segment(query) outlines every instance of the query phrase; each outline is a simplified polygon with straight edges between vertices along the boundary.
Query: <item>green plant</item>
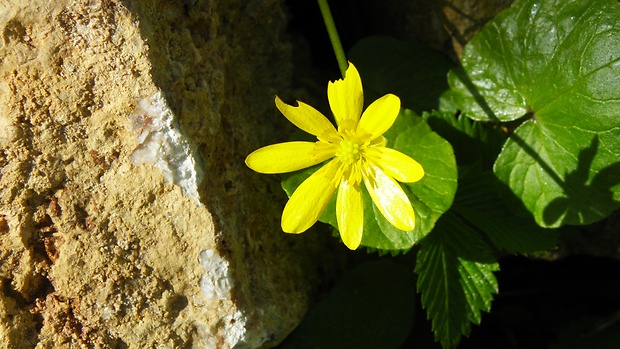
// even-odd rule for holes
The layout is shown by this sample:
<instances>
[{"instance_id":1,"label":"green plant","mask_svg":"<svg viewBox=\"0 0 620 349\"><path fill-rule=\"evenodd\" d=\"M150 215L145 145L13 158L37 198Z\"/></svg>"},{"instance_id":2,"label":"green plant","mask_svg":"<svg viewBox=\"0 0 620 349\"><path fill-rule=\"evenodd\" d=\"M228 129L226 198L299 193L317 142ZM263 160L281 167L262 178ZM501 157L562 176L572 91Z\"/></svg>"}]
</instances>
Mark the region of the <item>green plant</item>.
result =
<instances>
[{"instance_id":1,"label":"green plant","mask_svg":"<svg viewBox=\"0 0 620 349\"><path fill-rule=\"evenodd\" d=\"M402 231L387 222L364 190L364 231L361 243L368 251L394 255L408 253L416 256L412 266L417 276L417 289L436 338L444 348L454 348L481 318L481 312L488 311L499 286L493 273L499 269L498 257L503 254L528 254L554 249L562 227L591 224L605 218L620 207L620 5L614 0L519 0L488 23L465 47L459 66L455 67L445 58L432 50L386 37L373 37L362 40L349 52L348 59L358 67L363 81L366 102L391 92L401 98L402 109L393 126L385 134L387 145L417 160L424 169L425 177L417 182L402 185L414 209L417 223L412 231ZM318 169L310 168L284 176L281 184L290 196L300 183ZM319 219L338 230L334 198Z\"/></svg>"}]
</instances>

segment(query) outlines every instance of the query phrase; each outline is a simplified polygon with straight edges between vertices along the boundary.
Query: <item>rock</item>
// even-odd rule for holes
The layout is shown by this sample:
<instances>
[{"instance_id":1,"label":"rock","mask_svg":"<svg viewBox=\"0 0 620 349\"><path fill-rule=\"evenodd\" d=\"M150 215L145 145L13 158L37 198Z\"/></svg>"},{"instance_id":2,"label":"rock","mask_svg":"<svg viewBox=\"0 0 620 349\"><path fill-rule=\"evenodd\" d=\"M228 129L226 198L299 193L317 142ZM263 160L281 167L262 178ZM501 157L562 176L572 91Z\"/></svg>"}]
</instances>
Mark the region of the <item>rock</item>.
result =
<instances>
[{"instance_id":1,"label":"rock","mask_svg":"<svg viewBox=\"0 0 620 349\"><path fill-rule=\"evenodd\" d=\"M416 0L368 0L360 4L367 17L363 19L371 24L378 32L406 40L423 42L436 49L443 51L457 61L461 54L464 46L474 35L482 29L483 25L512 4L513 0L456 0L438 1Z\"/></svg>"},{"instance_id":2,"label":"rock","mask_svg":"<svg viewBox=\"0 0 620 349\"><path fill-rule=\"evenodd\" d=\"M291 72L289 47L280 36L286 20L279 0L253 1L76 0L32 1L7 0L0 4L0 287L0 336L8 348L96 347L101 348L253 348L274 346L301 321L315 286L334 258L320 235L310 233L294 236L281 233L279 219L285 198L276 177L254 174L242 162L251 150L284 138L281 126L284 121L272 103L276 93L286 88Z\"/></svg>"},{"instance_id":3,"label":"rock","mask_svg":"<svg viewBox=\"0 0 620 349\"><path fill-rule=\"evenodd\" d=\"M444 7L443 12L445 16L445 22L444 26L452 38L452 43L457 56L461 56L465 44L476 34L480 31L486 22L492 19L503 10L509 7L514 0L449 0Z\"/></svg>"}]
</instances>

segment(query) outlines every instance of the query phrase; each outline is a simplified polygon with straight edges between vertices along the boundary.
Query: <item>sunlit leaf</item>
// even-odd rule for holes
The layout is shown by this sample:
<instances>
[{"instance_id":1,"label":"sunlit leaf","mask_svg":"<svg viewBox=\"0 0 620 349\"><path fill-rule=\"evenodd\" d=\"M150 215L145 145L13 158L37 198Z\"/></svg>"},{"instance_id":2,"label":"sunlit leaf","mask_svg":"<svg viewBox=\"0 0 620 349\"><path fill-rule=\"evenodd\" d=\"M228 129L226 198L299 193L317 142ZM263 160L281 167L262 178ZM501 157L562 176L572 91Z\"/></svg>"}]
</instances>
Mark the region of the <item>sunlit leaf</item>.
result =
<instances>
[{"instance_id":1,"label":"sunlit leaf","mask_svg":"<svg viewBox=\"0 0 620 349\"><path fill-rule=\"evenodd\" d=\"M495 163L495 172L498 177L532 214L539 225L546 227L555 227L568 224L588 224L606 217L620 205L620 5L614 0L520 0L493 20L466 46L462 59L463 67L452 71L449 78L452 101L469 116L478 120L504 122L523 118L524 122L515 130Z\"/></svg>"}]
</instances>

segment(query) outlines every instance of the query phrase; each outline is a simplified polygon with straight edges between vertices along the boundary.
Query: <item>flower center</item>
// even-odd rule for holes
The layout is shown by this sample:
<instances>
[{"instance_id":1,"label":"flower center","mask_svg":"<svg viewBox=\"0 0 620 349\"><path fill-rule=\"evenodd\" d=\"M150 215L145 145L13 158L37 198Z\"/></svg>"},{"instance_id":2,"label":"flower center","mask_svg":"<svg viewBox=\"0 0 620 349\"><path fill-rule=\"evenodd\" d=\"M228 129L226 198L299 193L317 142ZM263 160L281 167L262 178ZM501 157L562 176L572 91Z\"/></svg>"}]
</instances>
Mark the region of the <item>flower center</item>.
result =
<instances>
[{"instance_id":1,"label":"flower center","mask_svg":"<svg viewBox=\"0 0 620 349\"><path fill-rule=\"evenodd\" d=\"M360 154L359 144L353 142L353 141L347 139L343 139L340 143L338 151L337 150L336 155L344 164L351 164L356 161L360 158Z\"/></svg>"}]
</instances>

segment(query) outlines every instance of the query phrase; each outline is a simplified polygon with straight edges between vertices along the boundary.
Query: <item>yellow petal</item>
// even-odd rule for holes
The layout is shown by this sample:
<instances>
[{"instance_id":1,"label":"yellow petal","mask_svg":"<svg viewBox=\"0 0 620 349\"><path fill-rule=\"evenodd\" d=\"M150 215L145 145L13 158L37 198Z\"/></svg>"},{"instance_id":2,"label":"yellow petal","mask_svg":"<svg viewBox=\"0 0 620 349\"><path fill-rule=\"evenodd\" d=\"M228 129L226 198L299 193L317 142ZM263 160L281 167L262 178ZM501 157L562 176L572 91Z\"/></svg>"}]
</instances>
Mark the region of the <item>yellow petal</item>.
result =
<instances>
[{"instance_id":1,"label":"yellow petal","mask_svg":"<svg viewBox=\"0 0 620 349\"><path fill-rule=\"evenodd\" d=\"M388 94L373 102L363 113L356 130L357 136L363 136L367 134L371 135L371 139L374 139L380 136L392 126L400 111L400 98L392 94Z\"/></svg>"},{"instance_id":2,"label":"yellow petal","mask_svg":"<svg viewBox=\"0 0 620 349\"><path fill-rule=\"evenodd\" d=\"M370 166L365 169L364 182L374 203L383 215L392 225L401 230L410 231L414 229L415 225L415 217L413 209L407 196L401 187L395 180L384 173L381 169L374 166Z\"/></svg>"},{"instance_id":3,"label":"yellow petal","mask_svg":"<svg viewBox=\"0 0 620 349\"><path fill-rule=\"evenodd\" d=\"M366 157L385 172L389 176L400 182L411 183L416 182L423 178L424 174L423 167L416 161L410 157L396 150L385 147L372 147L374 148L369 148L365 151Z\"/></svg>"},{"instance_id":4,"label":"yellow petal","mask_svg":"<svg viewBox=\"0 0 620 349\"><path fill-rule=\"evenodd\" d=\"M349 63L345 78L333 82L329 82L328 87L328 97L330 106L335 118L336 122L339 127L345 127L355 129L361 115L363 108L363 93L361 79L359 73L353 64Z\"/></svg>"},{"instance_id":5,"label":"yellow petal","mask_svg":"<svg viewBox=\"0 0 620 349\"><path fill-rule=\"evenodd\" d=\"M280 98L276 96L275 101L277 107L281 112L289 121L302 130L318 137L322 139L329 140L333 142L339 141L335 127L324 115L309 105L298 101L298 106L296 107L284 103Z\"/></svg>"},{"instance_id":6,"label":"yellow petal","mask_svg":"<svg viewBox=\"0 0 620 349\"><path fill-rule=\"evenodd\" d=\"M339 187L336 206L338 226L342 240L349 249L354 250L360 245L362 239L364 219L364 212L362 194L360 185L354 185L347 181L342 181Z\"/></svg>"},{"instance_id":7,"label":"yellow petal","mask_svg":"<svg viewBox=\"0 0 620 349\"><path fill-rule=\"evenodd\" d=\"M261 148L248 155L245 162L248 167L257 172L269 174L290 172L309 167L324 161L332 156L325 152L317 155L313 152L315 148L316 143L312 142L288 142L271 145Z\"/></svg>"},{"instance_id":8,"label":"yellow petal","mask_svg":"<svg viewBox=\"0 0 620 349\"><path fill-rule=\"evenodd\" d=\"M283 212L281 225L284 232L297 234L305 231L313 225L319 218L327 206L336 189L338 179L335 176L340 165L338 161L330 161L307 179L298 187L290 198L285 207Z\"/></svg>"}]
</instances>

